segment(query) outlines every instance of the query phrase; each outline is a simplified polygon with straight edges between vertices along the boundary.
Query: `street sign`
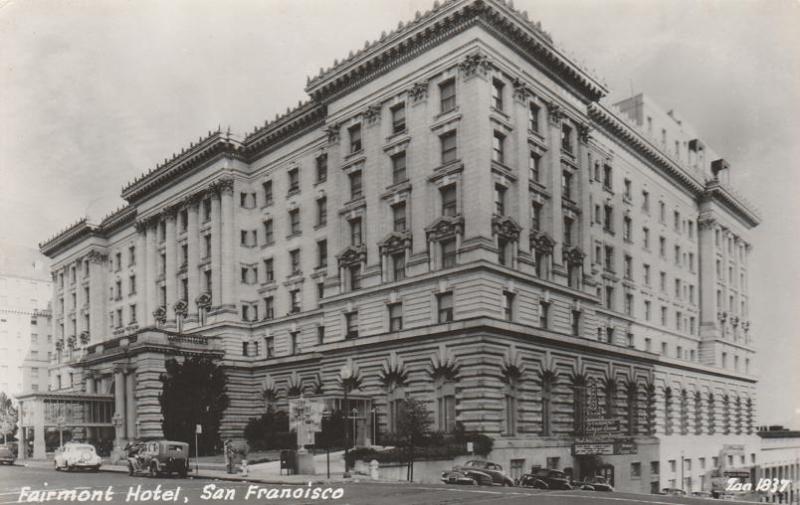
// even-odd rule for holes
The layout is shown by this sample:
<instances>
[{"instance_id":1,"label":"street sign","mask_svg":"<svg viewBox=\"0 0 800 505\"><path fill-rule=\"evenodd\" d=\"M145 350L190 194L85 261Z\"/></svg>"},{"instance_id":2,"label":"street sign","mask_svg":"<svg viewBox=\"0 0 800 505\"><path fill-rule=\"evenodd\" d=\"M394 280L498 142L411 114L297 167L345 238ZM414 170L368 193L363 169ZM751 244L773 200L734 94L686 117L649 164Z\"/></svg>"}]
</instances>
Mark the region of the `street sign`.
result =
<instances>
[{"instance_id":1,"label":"street sign","mask_svg":"<svg viewBox=\"0 0 800 505\"><path fill-rule=\"evenodd\" d=\"M202 434L202 426L201 424L197 424L196 427L196 434Z\"/></svg>"}]
</instances>

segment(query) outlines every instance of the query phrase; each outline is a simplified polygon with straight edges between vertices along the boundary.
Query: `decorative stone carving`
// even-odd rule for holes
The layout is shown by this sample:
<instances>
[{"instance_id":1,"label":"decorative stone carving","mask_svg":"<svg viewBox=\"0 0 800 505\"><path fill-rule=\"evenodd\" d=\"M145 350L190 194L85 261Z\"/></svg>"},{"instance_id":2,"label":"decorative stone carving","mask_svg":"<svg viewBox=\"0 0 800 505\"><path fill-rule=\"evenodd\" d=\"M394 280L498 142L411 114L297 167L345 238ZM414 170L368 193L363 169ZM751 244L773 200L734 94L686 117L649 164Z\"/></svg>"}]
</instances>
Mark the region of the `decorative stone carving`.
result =
<instances>
[{"instance_id":1,"label":"decorative stone carving","mask_svg":"<svg viewBox=\"0 0 800 505\"><path fill-rule=\"evenodd\" d=\"M727 312L718 312L718 313L717 317L720 323L725 324L728 318Z\"/></svg>"},{"instance_id":2,"label":"decorative stone carving","mask_svg":"<svg viewBox=\"0 0 800 505\"><path fill-rule=\"evenodd\" d=\"M740 325L739 324L740 321L738 316L733 316L731 319L731 325L735 328L736 328Z\"/></svg>"},{"instance_id":3,"label":"decorative stone carving","mask_svg":"<svg viewBox=\"0 0 800 505\"><path fill-rule=\"evenodd\" d=\"M434 380L457 381L460 366L456 359L449 353L443 345L441 345L437 353L431 359L431 365L428 371L431 378Z\"/></svg>"},{"instance_id":4,"label":"decorative stone carving","mask_svg":"<svg viewBox=\"0 0 800 505\"><path fill-rule=\"evenodd\" d=\"M333 123L324 130L326 134L327 138L329 144L335 144L339 142L340 138L340 134L341 126L337 123Z\"/></svg>"},{"instance_id":5,"label":"decorative stone carving","mask_svg":"<svg viewBox=\"0 0 800 505\"><path fill-rule=\"evenodd\" d=\"M710 216L701 216L698 221L698 226L700 230L709 230L713 229L716 224L716 220Z\"/></svg>"},{"instance_id":6,"label":"decorative stone carving","mask_svg":"<svg viewBox=\"0 0 800 505\"><path fill-rule=\"evenodd\" d=\"M211 306L212 300L211 294L207 292L202 292L195 300L196 305L197 304L198 308L208 308Z\"/></svg>"},{"instance_id":7,"label":"decorative stone carving","mask_svg":"<svg viewBox=\"0 0 800 505\"><path fill-rule=\"evenodd\" d=\"M532 232L530 238L530 246L532 250L535 250L543 254L552 254L555 243L555 240L546 233L542 232Z\"/></svg>"},{"instance_id":8,"label":"decorative stone carving","mask_svg":"<svg viewBox=\"0 0 800 505\"><path fill-rule=\"evenodd\" d=\"M341 389L347 392L351 392L361 388L363 381L363 377L360 370L348 358L348 363L344 366L342 368L337 376L337 383Z\"/></svg>"},{"instance_id":9,"label":"decorative stone carving","mask_svg":"<svg viewBox=\"0 0 800 505\"><path fill-rule=\"evenodd\" d=\"M466 56L459 65L459 68L463 76L466 78L476 75L486 76L491 66L488 56L480 51L476 51Z\"/></svg>"},{"instance_id":10,"label":"decorative stone carving","mask_svg":"<svg viewBox=\"0 0 800 505\"><path fill-rule=\"evenodd\" d=\"M63 339L58 339L55 343L55 348L57 352L59 352L63 351L64 347L64 343L65 344Z\"/></svg>"},{"instance_id":11,"label":"decorative stone carving","mask_svg":"<svg viewBox=\"0 0 800 505\"><path fill-rule=\"evenodd\" d=\"M180 299L173 306L174 311L176 316L180 316L185 317L188 312L188 303L184 300Z\"/></svg>"},{"instance_id":12,"label":"decorative stone carving","mask_svg":"<svg viewBox=\"0 0 800 505\"><path fill-rule=\"evenodd\" d=\"M512 81L513 91L513 95L514 99L523 103L527 102L531 94L530 93L524 81L518 78L514 78Z\"/></svg>"},{"instance_id":13,"label":"decorative stone carving","mask_svg":"<svg viewBox=\"0 0 800 505\"><path fill-rule=\"evenodd\" d=\"M517 241L522 228L511 216L493 216L492 221L492 227L493 233L506 239L512 241Z\"/></svg>"},{"instance_id":14,"label":"decorative stone carving","mask_svg":"<svg viewBox=\"0 0 800 505\"><path fill-rule=\"evenodd\" d=\"M380 104L373 104L368 106L363 113L363 117L368 125L372 125L380 122L382 109Z\"/></svg>"},{"instance_id":15,"label":"decorative stone carving","mask_svg":"<svg viewBox=\"0 0 800 505\"><path fill-rule=\"evenodd\" d=\"M413 103L419 102L427 99L429 86L427 81L419 81L421 82L414 83L408 91L408 95L410 99Z\"/></svg>"},{"instance_id":16,"label":"decorative stone carving","mask_svg":"<svg viewBox=\"0 0 800 505\"><path fill-rule=\"evenodd\" d=\"M92 250L87 253L86 258L90 263L101 264L108 260L108 255L100 252L96 250Z\"/></svg>"},{"instance_id":17,"label":"decorative stone carving","mask_svg":"<svg viewBox=\"0 0 800 505\"><path fill-rule=\"evenodd\" d=\"M384 386L391 389L405 385L408 378L408 372L403 362L397 358L396 352L392 352L388 360L383 363L382 369L379 373L379 378Z\"/></svg>"},{"instance_id":18,"label":"decorative stone carving","mask_svg":"<svg viewBox=\"0 0 800 505\"><path fill-rule=\"evenodd\" d=\"M564 262L570 265L577 266L581 266L586 255L580 248L576 247L571 247L573 248L563 250L562 254Z\"/></svg>"},{"instance_id":19,"label":"decorative stone carving","mask_svg":"<svg viewBox=\"0 0 800 505\"><path fill-rule=\"evenodd\" d=\"M209 186L209 190L216 194L220 195L226 193L233 194L234 184L234 179L230 177L224 177L212 182Z\"/></svg>"},{"instance_id":20,"label":"decorative stone carving","mask_svg":"<svg viewBox=\"0 0 800 505\"><path fill-rule=\"evenodd\" d=\"M749 321L743 321L742 324L742 328L746 335L749 331L750 330L751 322Z\"/></svg>"},{"instance_id":21,"label":"decorative stone carving","mask_svg":"<svg viewBox=\"0 0 800 505\"><path fill-rule=\"evenodd\" d=\"M513 346L506 351L501 365L502 381L507 384L516 384L521 380L525 373L525 367L520 354L516 348Z\"/></svg>"},{"instance_id":22,"label":"decorative stone carving","mask_svg":"<svg viewBox=\"0 0 800 505\"><path fill-rule=\"evenodd\" d=\"M428 241L437 241L443 239L452 237L459 233L463 234L464 226L463 216L459 215L455 216L442 216L438 218L425 229L426 233L426 237Z\"/></svg>"},{"instance_id":23,"label":"decorative stone carving","mask_svg":"<svg viewBox=\"0 0 800 505\"><path fill-rule=\"evenodd\" d=\"M410 231L401 232L393 231L388 234L378 243L380 254L389 254L405 250L411 248L411 241L412 239Z\"/></svg>"},{"instance_id":24,"label":"decorative stone carving","mask_svg":"<svg viewBox=\"0 0 800 505\"><path fill-rule=\"evenodd\" d=\"M154 310L152 314L156 322L163 325L166 321L167 312L165 306L160 306Z\"/></svg>"},{"instance_id":25,"label":"decorative stone carving","mask_svg":"<svg viewBox=\"0 0 800 505\"><path fill-rule=\"evenodd\" d=\"M70 350L74 350L76 346L77 342L77 339L75 335L70 335L67 339L67 346Z\"/></svg>"},{"instance_id":26,"label":"decorative stone carving","mask_svg":"<svg viewBox=\"0 0 800 505\"><path fill-rule=\"evenodd\" d=\"M301 395L303 391L302 379L298 375L296 371L293 371L287 381L287 395L290 397L297 397Z\"/></svg>"},{"instance_id":27,"label":"decorative stone carving","mask_svg":"<svg viewBox=\"0 0 800 505\"><path fill-rule=\"evenodd\" d=\"M312 394L320 395L324 393L324 389L321 377L319 373L317 373L309 385L309 390L310 388Z\"/></svg>"},{"instance_id":28,"label":"decorative stone carving","mask_svg":"<svg viewBox=\"0 0 800 505\"><path fill-rule=\"evenodd\" d=\"M580 143L588 143L591 135L592 128L588 125L584 123L577 124L577 132Z\"/></svg>"},{"instance_id":29,"label":"decorative stone carving","mask_svg":"<svg viewBox=\"0 0 800 505\"><path fill-rule=\"evenodd\" d=\"M260 387L261 391L262 398L267 402L272 402L278 399L280 393L274 382L268 374L262 382Z\"/></svg>"},{"instance_id":30,"label":"decorative stone carving","mask_svg":"<svg viewBox=\"0 0 800 505\"><path fill-rule=\"evenodd\" d=\"M361 263L366 261L367 250L366 245L362 244L358 246L347 246L337 257L338 261L340 267L350 266Z\"/></svg>"},{"instance_id":31,"label":"decorative stone carving","mask_svg":"<svg viewBox=\"0 0 800 505\"><path fill-rule=\"evenodd\" d=\"M559 126L564 118L565 114L562 109L561 106L553 102L547 103L548 116L549 120L552 125Z\"/></svg>"},{"instance_id":32,"label":"decorative stone carving","mask_svg":"<svg viewBox=\"0 0 800 505\"><path fill-rule=\"evenodd\" d=\"M86 345L89 343L90 339L90 335L88 331L85 330L81 332L79 336L79 340L81 345Z\"/></svg>"}]
</instances>

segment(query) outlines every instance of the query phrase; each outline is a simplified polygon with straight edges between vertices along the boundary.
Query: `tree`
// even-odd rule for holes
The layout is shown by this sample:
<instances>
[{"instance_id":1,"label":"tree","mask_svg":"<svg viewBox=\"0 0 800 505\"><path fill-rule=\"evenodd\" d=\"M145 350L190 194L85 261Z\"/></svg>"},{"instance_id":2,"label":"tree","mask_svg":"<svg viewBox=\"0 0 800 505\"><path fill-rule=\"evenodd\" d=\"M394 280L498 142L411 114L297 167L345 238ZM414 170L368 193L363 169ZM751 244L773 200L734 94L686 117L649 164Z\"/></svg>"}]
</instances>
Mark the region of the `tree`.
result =
<instances>
[{"instance_id":1,"label":"tree","mask_svg":"<svg viewBox=\"0 0 800 505\"><path fill-rule=\"evenodd\" d=\"M407 449L408 453L408 480L413 482L414 446L422 442L428 433L433 422L431 414L425 403L413 398L407 398L401 401L397 419L397 434L400 440Z\"/></svg>"},{"instance_id":2,"label":"tree","mask_svg":"<svg viewBox=\"0 0 800 505\"><path fill-rule=\"evenodd\" d=\"M191 357L180 363L175 360L168 360L166 364L166 373L161 374L162 392L159 397L163 418L162 427L165 436L169 439L183 441L194 447L194 436L197 423L202 425L202 433L198 437L198 449L201 454L209 454L221 446L219 431L222 416L229 404L229 399L226 393L227 378L222 369L210 359L205 357Z\"/></svg>"},{"instance_id":3,"label":"tree","mask_svg":"<svg viewBox=\"0 0 800 505\"><path fill-rule=\"evenodd\" d=\"M0 432L3 437L3 444L7 442L8 436L13 438L17 430L18 415L18 411L14 406L12 400L4 392L0 392Z\"/></svg>"},{"instance_id":4,"label":"tree","mask_svg":"<svg viewBox=\"0 0 800 505\"><path fill-rule=\"evenodd\" d=\"M289 431L289 422L287 413L280 410L276 410L271 406L269 406L266 413L259 418L251 418L248 422L245 428L244 433L245 438L252 448L256 450L291 449L296 447L296 437L294 433Z\"/></svg>"}]
</instances>

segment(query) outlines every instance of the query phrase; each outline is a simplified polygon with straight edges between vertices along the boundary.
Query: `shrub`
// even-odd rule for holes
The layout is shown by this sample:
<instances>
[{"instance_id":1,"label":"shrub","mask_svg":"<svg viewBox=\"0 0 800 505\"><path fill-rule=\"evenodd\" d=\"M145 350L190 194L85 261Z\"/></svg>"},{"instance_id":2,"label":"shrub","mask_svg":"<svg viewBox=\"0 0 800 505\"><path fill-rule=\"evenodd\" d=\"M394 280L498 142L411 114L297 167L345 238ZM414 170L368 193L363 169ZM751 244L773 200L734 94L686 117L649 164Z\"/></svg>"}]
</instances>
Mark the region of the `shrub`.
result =
<instances>
[{"instance_id":1,"label":"shrub","mask_svg":"<svg viewBox=\"0 0 800 505\"><path fill-rule=\"evenodd\" d=\"M296 447L296 435L289 431L288 415L282 411L276 411L271 408L259 418L251 418L246 425L244 432L245 439L253 450L263 450L292 449Z\"/></svg>"}]
</instances>

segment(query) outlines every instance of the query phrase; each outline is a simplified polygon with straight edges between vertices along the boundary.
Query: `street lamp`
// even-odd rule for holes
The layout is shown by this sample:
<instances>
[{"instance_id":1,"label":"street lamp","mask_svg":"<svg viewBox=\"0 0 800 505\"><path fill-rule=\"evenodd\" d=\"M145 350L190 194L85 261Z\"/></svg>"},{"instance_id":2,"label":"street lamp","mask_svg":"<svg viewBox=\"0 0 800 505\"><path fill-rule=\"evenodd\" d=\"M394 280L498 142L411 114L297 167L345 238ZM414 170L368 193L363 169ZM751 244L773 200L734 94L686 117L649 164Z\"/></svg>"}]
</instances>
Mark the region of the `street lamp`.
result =
<instances>
[{"instance_id":1,"label":"street lamp","mask_svg":"<svg viewBox=\"0 0 800 505\"><path fill-rule=\"evenodd\" d=\"M372 417L372 444L373 446L377 445L376 434L376 419L377 411L375 407L372 407L371 411Z\"/></svg>"},{"instance_id":2,"label":"street lamp","mask_svg":"<svg viewBox=\"0 0 800 505\"><path fill-rule=\"evenodd\" d=\"M348 465L349 445L349 429L347 425L347 415L349 408L348 393L353 390L359 389L361 385L362 379L359 372L352 364L349 359L348 362L341 368L339 376L339 383L343 390L343 409L345 425L345 469L343 477L349 477Z\"/></svg>"}]
</instances>

